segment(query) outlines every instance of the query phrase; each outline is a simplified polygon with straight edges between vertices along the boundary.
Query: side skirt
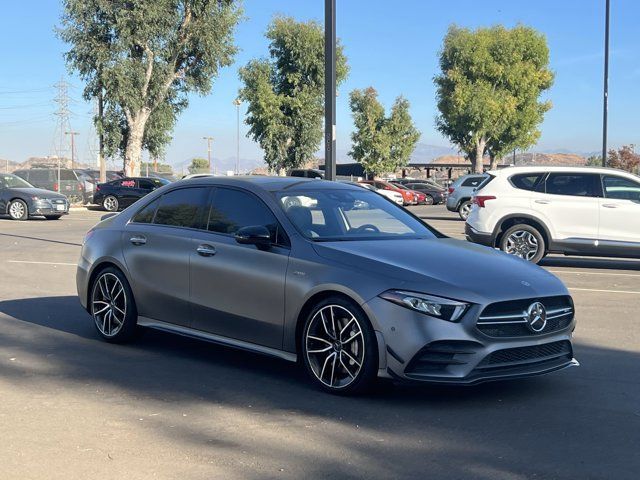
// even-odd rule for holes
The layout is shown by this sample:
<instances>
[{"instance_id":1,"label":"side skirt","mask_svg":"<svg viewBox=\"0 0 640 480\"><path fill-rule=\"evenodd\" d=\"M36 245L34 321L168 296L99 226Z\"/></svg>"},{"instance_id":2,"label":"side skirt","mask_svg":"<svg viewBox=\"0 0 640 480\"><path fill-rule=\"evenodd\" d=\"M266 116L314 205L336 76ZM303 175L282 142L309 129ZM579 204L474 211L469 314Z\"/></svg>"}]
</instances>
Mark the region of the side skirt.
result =
<instances>
[{"instance_id":1,"label":"side skirt","mask_svg":"<svg viewBox=\"0 0 640 480\"><path fill-rule=\"evenodd\" d=\"M297 362L297 354L238 340L197 330L182 326L159 321L145 317L139 315L137 323L140 326L193 338L248 351L265 355L280 358L292 362Z\"/></svg>"}]
</instances>

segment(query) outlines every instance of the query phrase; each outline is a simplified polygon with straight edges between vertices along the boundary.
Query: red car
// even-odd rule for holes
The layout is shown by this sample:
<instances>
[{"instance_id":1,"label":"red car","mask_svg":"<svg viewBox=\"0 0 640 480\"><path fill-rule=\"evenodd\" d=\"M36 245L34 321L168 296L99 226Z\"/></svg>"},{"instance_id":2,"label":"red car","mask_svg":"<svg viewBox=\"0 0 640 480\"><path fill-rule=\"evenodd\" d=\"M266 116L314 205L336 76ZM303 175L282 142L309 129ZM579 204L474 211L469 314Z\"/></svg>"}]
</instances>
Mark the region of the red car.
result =
<instances>
[{"instance_id":1,"label":"red car","mask_svg":"<svg viewBox=\"0 0 640 480\"><path fill-rule=\"evenodd\" d=\"M403 205L413 205L418 203L416 195L411 191L404 188L401 188L386 181L378 180L364 180L359 182L372 185L378 189L388 190L398 192L403 196Z\"/></svg>"}]
</instances>

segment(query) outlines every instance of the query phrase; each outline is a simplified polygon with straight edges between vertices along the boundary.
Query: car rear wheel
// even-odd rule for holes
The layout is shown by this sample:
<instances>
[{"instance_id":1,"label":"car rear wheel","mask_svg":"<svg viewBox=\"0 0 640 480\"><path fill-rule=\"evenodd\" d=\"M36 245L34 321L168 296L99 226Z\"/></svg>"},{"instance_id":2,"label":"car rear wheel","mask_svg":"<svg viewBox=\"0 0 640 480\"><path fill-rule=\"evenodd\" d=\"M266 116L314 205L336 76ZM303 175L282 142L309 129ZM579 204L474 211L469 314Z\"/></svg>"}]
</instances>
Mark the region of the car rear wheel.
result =
<instances>
[{"instance_id":1,"label":"car rear wheel","mask_svg":"<svg viewBox=\"0 0 640 480\"><path fill-rule=\"evenodd\" d=\"M117 212L119 207L119 203L118 199L114 196L112 195L108 195L110 196L105 197L103 201L103 205L104 209L110 212Z\"/></svg>"},{"instance_id":2,"label":"car rear wheel","mask_svg":"<svg viewBox=\"0 0 640 480\"><path fill-rule=\"evenodd\" d=\"M431 195L427 194L424 203L427 205L433 205L434 203L434 199Z\"/></svg>"},{"instance_id":3,"label":"car rear wheel","mask_svg":"<svg viewBox=\"0 0 640 480\"><path fill-rule=\"evenodd\" d=\"M471 211L471 208L472 202L469 200L462 202L459 207L458 210L459 215L462 220L466 221Z\"/></svg>"},{"instance_id":4,"label":"car rear wheel","mask_svg":"<svg viewBox=\"0 0 640 480\"><path fill-rule=\"evenodd\" d=\"M137 329L137 312L131 289L124 275L117 268L109 267L99 273L91 285L90 311L99 334L104 340L114 343L123 343L133 339Z\"/></svg>"},{"instance_id":5,"label":"car rear wheel","mask_svg":"<svg viewBox=\"0 0 640 480\"><path fill-rule=\"evenodd\" d=\"M8 207L8 212L11 219L20 221L28 219L28 208L26 203L23 200L17 199L12 201L11 201Z\"/></svg>"},{"instance_id":6,"label":"car rear wheel","mask_svg":"<svg viewBox=\"0 0 640 480\"><path fill-rule=\"evenodd\" d=\"M500 247L503 252L517 256L533 263L538 263L545 255L546 248L544 238L540 232L535 227L525 224L519 224L511 227L505 232L500 241Z\"/></svg>"},{"instance_id":7,"label":"car rear wheel","mask_svg":"<svg viewBox=\"0 0 640 480\"><path fill-rule=\"evenodd\" d=\"M47 215L44 217L48 220L59 220L61 217L61 215Z\"/></svg>"},{"instance_id":8,"label":"car rear wheel","mask_svg":"<svg viewBox=\"0 0 640 480\"><path fill-rule=\"evenodd\" d=\"M365 315L359 307L346 299L337 296L327 298L314 307L306 321L301 342L303 362L309 376L316 385L325 391L338 394L352 394L361 393L371 387L376 377L378 362L377 344L374 331Z\"/></svg>"}]
</instances>

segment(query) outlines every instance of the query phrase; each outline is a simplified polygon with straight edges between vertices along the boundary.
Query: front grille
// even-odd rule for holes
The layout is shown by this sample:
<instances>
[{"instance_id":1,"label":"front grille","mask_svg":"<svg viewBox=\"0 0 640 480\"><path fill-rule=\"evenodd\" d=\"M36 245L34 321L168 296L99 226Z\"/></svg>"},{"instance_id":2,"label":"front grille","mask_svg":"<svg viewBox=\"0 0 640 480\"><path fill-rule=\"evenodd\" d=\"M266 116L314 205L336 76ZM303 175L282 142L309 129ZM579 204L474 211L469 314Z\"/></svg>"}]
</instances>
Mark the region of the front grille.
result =
<instances>
[{"instance_id":1,"label":"front grille","mask_svg":"<svg viewBox=\"0 0 640 480\"><path fill-rule=\"evenodd\" d=\"M558 296L554 297L548 297L500 302L489 305L482 312L477 323L478 330L489 337L518 337L555 332L567 328L572 322L574 315L573 304L569 296ZM527 310L535 301L543 304L546 310L546 326L539 332L534 332L529 328Z\"/></svg>"},{"instance_id":2,"label":"front grille","mask_svg":"<svg viewBox=\"0 0 640 480\"><path fill-rule=\"evenodd\" d=\"M53 204L66 204L66 200L62 199L52 199L49 201Z\"/></svg>"},{"instance_id":3,"label":"front grille","mask_svg":"<svg viewBox=\"0 0 640 480\"><path fill-rule=\"evenodd\" d=\"M467 356L474 353L483 346L475 342L469 341L437 341L429 344L422 348L413 358L405 369L405 373L410 375L413 374L421 375L442 373L446 371L447 367L453 365L462 365L467 363Z\"/></svg>"},{"instance_id":4,"label":"front grille","mask_svg":"<svg viewBox=\"0 0 640 480\"><path fill-rule=\"evenodd\" d=\"M550 362L561 359L571 360L573 356L571 344L569 341L559 341L546 344L512 348L495 351L483 359L476 368L478 370L491 370L509 368L514 366L531 365Z\"/></svg>"}]
</instances>

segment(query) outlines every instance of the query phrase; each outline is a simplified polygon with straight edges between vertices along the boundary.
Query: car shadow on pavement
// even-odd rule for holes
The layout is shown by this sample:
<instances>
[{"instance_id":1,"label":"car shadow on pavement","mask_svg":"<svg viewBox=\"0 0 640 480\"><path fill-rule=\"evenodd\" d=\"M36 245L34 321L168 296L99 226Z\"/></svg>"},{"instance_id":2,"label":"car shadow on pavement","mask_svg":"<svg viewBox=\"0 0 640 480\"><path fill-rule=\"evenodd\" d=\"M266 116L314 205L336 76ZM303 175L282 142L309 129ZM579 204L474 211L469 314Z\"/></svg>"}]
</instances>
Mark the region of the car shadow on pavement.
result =
<instances>
[{"instance_id":1,"label":"car shadow on pavement","mask_svg":"<svg viewBox=\"0 0 640 480\"><path fill-rule=\"evenodd\" d=\"M631 259L594 258L590 257L555 256L546 256L539 264L544 267L565 267L574 268L597 269L624 270L640 270L640 261Z\"/></svg>"},{"instance_id":2,"label":"car shadow on pavement","mask_svg":"<svg viewBox=\"0 0 640 480\"><path fill-rule=\"evenodd\" d=\"M219 449L243 449L251 455L280 459L287 464L303 468L308 478L413 478L428 466L429 478L568 478L626 478L640 446L637 433L640 391L637 367L640 359L638 353L576 344L576 356L584 366L529 380L489 383L471 387L420 386L416 387L384 385L371 394L353 398L328 395L312 387L296 364L160 332L148 331L134 344L116 345L100 341L89 316L74 296L14 299L0 302L0 350L17 359L30 358L30 363L0 361L0 376L16 385L54 379L58 388L79 389L83 386L114 389L125 401L161 402L179 410L182 405L204 404L232 410L252 424L263 424L264 431L254 428L227 439L208 424L222 421L212 409L212 418L202 417L198 426L160 425L156 430L176 442ZM348 452L358 465L351 465L324 453L323 449ZM275 441L273 425L285 425L288 433ZM47 366L45 374L29 367L35 361ZM244 478L272 478L255 472L246 472Z\"/></svg>"}]
</instances>

